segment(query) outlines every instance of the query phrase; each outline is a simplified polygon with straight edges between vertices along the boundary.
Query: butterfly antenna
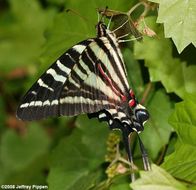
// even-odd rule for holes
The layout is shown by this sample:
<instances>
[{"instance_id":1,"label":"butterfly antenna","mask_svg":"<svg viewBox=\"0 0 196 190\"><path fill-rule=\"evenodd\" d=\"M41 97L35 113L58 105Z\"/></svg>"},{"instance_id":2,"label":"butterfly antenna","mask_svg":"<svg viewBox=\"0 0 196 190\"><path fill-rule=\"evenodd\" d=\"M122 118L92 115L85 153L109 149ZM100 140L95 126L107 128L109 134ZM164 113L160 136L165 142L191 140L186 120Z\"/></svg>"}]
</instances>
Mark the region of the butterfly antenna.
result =
<instances>
[{"instance_id":1,"label":"butterfly antenna","mask_svg":"<svg viewBox=\"0 0 196 190\"><path fill-rule=\"evenodd\" d=\"M107 27L108 30L110 27L113 16L114 15L112 15L109 20Z\"/></svg>"},{"instance_id":2,"label":"butterfly antenna","mask_svg":"<svg viewBox=\"0 0 196 190\"><path fill-rule=\"evenodd\" d=\"M130 132L126 129L128 128L124 127L120 129L122 130L123 141L125 148L126 151L128 156L128 159L131 165L130 164L131 174L131 180L132 182L135 181L136 177L135 179L134 168L133 157L131 152L130 141L130 137L129 139Z\"/></svg>"},{"instance_id":3,"label":"butterfly antenna","mask_svg":"<svg viewBox=\"0 0 196 190\"><path fill-rule=\"evenodd\" d=\"M141 150L142 158L143 162L144 170L148 171L151 170L151 169L148 157L147 151L145 149L144 145L141 140L139 136L140 135L138 135L140 150Z\"/></svg>"},{"instance_id":4,"label":"butterfly antenna","mask_svg":"<svg viewBox=\"0 0 196 190\"><path fill-rule=\"evenodd\" d=\"M89 20L85 17L83 16L78 12L72 9L69 8L65 10L68 14L69 12L78 16L84 20L85 22L89 22Z\"/></svg>"},{"instance_id":5,"label":"butterfly antenna","mask_svg":"<svg viewBox=\"0 0 196 190\"><path fill-rule=\"evenodd\" d=\"M143 38L141 35L140 37L127 39L128 40L118 40L118 43L127 42L132 41L139 40ZM120 38L122 38L121 36Z\"/></svg>"}]
</instances>

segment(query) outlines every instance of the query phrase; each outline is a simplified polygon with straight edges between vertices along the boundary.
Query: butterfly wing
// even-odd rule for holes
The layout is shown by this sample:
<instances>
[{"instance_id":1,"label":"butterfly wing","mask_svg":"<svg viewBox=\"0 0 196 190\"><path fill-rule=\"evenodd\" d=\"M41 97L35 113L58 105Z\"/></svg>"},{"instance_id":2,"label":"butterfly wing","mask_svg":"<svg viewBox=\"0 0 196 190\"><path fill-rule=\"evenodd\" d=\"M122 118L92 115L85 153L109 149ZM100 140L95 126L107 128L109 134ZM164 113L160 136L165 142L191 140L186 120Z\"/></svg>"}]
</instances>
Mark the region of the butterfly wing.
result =
<instances>
[{"instance_id":1,"label":"butterfly wing","mask_svg":"<svg viewBox=\"0 0 196 190\"><path fill-rule=\"evenodd\" d=\"M58 59L38 80L25 95L17 111L17 117L23 120L36 120L51 116L69 115L68 116L84 113L92 113L104 109L114 108L116 104L120 104L120 98L114 93L109 85L96 66L100 61L100 56L104 57L108 56L105 54L101 55L102 51L95 41L95 39L90 39L79 43L71 48Z\"/></svg>"}]
</instances>

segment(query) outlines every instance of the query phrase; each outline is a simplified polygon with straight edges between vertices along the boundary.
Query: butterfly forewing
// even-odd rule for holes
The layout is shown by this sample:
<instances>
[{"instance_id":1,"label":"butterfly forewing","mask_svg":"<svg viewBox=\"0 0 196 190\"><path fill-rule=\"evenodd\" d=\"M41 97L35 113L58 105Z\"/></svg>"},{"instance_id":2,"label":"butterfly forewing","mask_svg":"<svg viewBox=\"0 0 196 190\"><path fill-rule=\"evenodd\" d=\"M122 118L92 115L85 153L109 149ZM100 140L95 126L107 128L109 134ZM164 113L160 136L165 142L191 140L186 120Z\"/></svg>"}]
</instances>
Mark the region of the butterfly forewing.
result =
<instances>
[{"instance_id":1,"label":"butterfly forewing","mask_svg":"<svg viewBox=\"0 0 196 190\"><path fill-rule=\"evenodd\" d=\"M96 112L102 109L116 109L114 108L121 104L121 100L119 94L115 93L111 86L98 68L99 64L104 72L112 82L113 86L119 93L124 93L128 87L125 75L125 73L120 74L119 71L123 69L121 65L116 67L115 62L123 64L115 49L111 46L109 46L109 41L100 38L98 43L97 39L90 39L82 42L74 46L64 54L46 71L27 93L18 109L17 114L18 117L24 120L35 120L50 116L71 115L75 115L83 113L91 113ZM101 42L103 47L101 48ZM104 51L103 46L106 51Z\"/></svg>"},{"instance_id":2,"label":"butterfly forewing","mask_svg":"<svg viewBox=\"0 0 196 190\"><path fill-rule=\"evenodd\" d=\"M30 89L26 94L23 99L17 111L17 117L24 120L34 120L39 119L50 116L60 116L59 103L59 98L63 89L72 70L74 66L78 61L81 54L89 43L91 43L91 39L80 42L71 48L60 57L37 81Z\"/></svg>"}]
</instances>

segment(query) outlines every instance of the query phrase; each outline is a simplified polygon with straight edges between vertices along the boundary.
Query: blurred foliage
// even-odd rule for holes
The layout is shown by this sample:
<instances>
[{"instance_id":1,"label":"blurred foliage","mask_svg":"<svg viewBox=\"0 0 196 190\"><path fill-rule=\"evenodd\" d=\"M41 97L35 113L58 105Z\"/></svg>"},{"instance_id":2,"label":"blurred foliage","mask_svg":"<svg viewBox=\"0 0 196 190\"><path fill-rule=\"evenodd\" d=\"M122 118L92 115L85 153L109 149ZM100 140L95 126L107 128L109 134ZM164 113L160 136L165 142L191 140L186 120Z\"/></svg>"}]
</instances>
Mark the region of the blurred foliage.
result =
<instances>
[{"instance_id":1,"label":"blurred foliage","mask_svg":"<svg viewBox=\"0 0 196 190\"><path fill-rule=\"evenodd\" d=\"M0 184L48 184L50 189L89 190L101 190L108 189L112 190L129 189L161 189L165 190L172 189L194 189L196 182L196 116L196 66L194 62L195 54L196 34L195 23L196 19L195 10L196 4L194 0L190 1L186 4L179 0L172 1L158 0L151 0L152 2L134 0L130 1L126 0L88 0L59 0L6 0L0 2L0 145ZM130 184L127 162L121 161L126 158L121 142L117 148L107 151L110 147L107 143L109 131L106 123L100 123L96 120L89 120L86 116L53 118L37 122L23 122L16 119L15 114L20 99L42 72L64 52L79 41L96 36L95 26L97 22L97 8L103 8L107 6L113 10L126 12L139 2L143 2L147 9L144 19L140 18L143 8L139 7L132 13L136 25L142 23L145 27L145 32L141 25L137 28L145 35L143 42L133 41L122 45L122 50L128 73L128 79L138 98L149 110L151 117L145 126L145 131L140 135L152 162L163 167L161 168L153 164L152 171L146 172L140 171L142 167L141 157L137 137L133 134L131 138L131 144L135 163L139 169L141 178ZM105 158L108 152L119 151L119 159L113 170L108 167L110 163ZM114 177L108 178L106 171L115 173ZM115 135L120 136L120 132L115 132ZM165 39L169 37L173 39Z\"/></svg>"}]
</instances>

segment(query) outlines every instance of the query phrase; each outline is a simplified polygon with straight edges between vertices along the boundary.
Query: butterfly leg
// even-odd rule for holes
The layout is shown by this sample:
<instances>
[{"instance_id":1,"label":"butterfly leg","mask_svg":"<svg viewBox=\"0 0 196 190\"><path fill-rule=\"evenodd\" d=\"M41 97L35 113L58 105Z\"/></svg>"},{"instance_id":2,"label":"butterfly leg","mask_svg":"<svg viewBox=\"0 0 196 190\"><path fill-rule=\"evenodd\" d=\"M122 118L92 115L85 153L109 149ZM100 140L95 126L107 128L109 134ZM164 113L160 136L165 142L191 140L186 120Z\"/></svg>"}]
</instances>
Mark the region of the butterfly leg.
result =
<instances>
[{"instance_id":1,"label":"butterfly leg","mask_svg":"<svg viewBox=\"0 0 196 190\"><path fill-rule=\"evenodd\" d=\"M144 38L142 36L141 37L133 38L132 38L125 40L118 40L118 43L126 42L138 40Z\"/></svg>"},{"instance_id":2,"label":"butterfly leg","mask_svg":"<svg viewBox=\"0 0 196 190\"><path fill-rule=\"evenodd\" d=\"M138 135L140 150L141 150L142 158L143 162L144 170L147 170L145 171L151 170L150 164L149 161L148 156L143 143L142 142L139 136L140 135Z\"/></svg>"}]
</instances>

